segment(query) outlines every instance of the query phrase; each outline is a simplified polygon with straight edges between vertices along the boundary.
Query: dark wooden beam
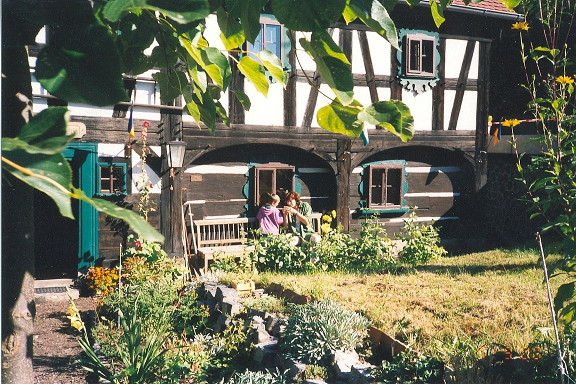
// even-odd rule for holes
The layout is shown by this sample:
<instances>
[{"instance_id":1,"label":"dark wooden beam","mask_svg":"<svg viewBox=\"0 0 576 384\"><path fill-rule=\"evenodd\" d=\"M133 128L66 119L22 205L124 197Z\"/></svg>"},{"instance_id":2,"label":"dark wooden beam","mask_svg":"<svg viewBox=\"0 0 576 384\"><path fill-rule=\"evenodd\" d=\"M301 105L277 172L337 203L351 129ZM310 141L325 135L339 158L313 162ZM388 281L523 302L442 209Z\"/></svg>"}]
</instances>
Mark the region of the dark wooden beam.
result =
<instances>
[{"instance_id":1,"label":"dark wooden beam","mask_svg":"<svg viewBox=\"0 0 576 384\"><path fill-rule=\"evenodd\" d=\"M233 92L228 92L229 106L229 114L230 122L234 124L243 124L245 121L245 113L244 109L242 105L236 96ZM237 65L238 54L235 51L230 54L234 57L229 60L232 72L232 78L230 86L231 89L235 89L244 92L244 75L238 70Z\"/></svg>"},{"instance_id":2,"label":"dark wooden beam","mask_svg":"<svg viewBox=\"0 0 576 384\"><path fill-rule=\"evenodd\" d=\"M376 86L373 65L369 45L367 37L365 31L358 31L359 40L366 74L365 75L366 81L369 91L372 103L378 102L378 95Z\"/></svg>"},{"instance_id":3,"label":"dark wooden beam","mask_svg":"<svg viewBox=\"0 0 576 384\"><path fill-rule=\"evenodd\" d=\"M390 84L390 98L393 100L402 100L402 86L398 79L398 75L399 63L397 59L397 52L398 52L395 48L391 48L390 65L391 63Z\"/></svg>"},{"instance_id":4,"label":"dark wooden beam","mask_svg":"<svg viewBox=\"0 0 576 384\"><path fill-rule=\"evenodd\" d=\"M311 126L317 102L321 80L319 72L315 71L312 79L309 78L307 79L311 86L301 126L306 128L310 128ZM330 36L333 36L334 29L330 28L329 31Z\"/></svg>"},{"instance_id":5,"label":"dark wooden beam","mask_svg":"<svg viewBox=\"0 0 576 384\"><path fill-rule=\"evenodd\" d=\"M457 126L457 123L461 108L464 95L466 89L466 85L469 72L476 43L477 42L473 40L469 40L467 43L458 82L455 96L448 127L448 130L455 130Z\"/></svg>"},{"instance_id":6,"label":"dark wooden beam","mask_svg":"<svg viewBox=\"0 0 576 384\"><path fill-rule=\"evenodd\" d=\"M445 80L445 66L446 58L445 56L446 40L440 37L438 50L441 60L438 69L438 81L432 92L432 130L444 130L444 106L446 81Z\"/></svg>"},{"instance_id":7,"label":"dark wooden beam","mask_svg":"<svg viewBox=\"0 0 576 384\"><path fill-rule=\"evenodd\" d=\"M160 232L165 236L164 248L170 257L184 257L184 246L182 242L182 222L181 218L182 194L181 172L177 169L170 170L167 160L166 146L162 145L162 164L161 168L162 186L160 197ZM163 129L161 137L161 144L171 141L184 139L183 132L182 113L173 109L163 109L161 112L161 121ZM181 99L177 98L172 104L177 106L181 106Z\"/></svg>"}]
</instances>

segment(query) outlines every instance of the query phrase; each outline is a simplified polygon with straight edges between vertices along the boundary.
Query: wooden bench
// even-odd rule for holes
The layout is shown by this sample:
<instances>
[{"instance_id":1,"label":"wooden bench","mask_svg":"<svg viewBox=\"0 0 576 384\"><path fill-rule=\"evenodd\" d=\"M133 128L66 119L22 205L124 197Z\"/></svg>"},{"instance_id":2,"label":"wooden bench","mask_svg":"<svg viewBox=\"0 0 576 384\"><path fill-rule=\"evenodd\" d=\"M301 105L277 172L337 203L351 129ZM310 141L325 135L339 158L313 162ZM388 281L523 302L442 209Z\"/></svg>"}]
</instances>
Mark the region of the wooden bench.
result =
<instances>
[{"instance_id":1,"label":"wooden bench","mask_svg":"<svg viewBox=\"0 0 576 384\"><path fill-rule=\"evenodd\" d=\"M190 244L191 253L196 259L196 267L203 266L204 271L208 270L209 262L217 258L219 254L227 256L242 257L254 250L254 246L247 244L247 240L250 238L252 231L258 228L258 221L253 217L225 218L194 220L190 214L192 244ZM313 213L312 218L314 228L316 233L320 233L321 213Z\"/></svg>"},{"instance_id":2,"label":"wooden bench","mask_svg":"<svg viewBox=\"0 0 576 384\"><path fill-rule=\"evenodd\" d=\"M258 228L258 221L254 218L231 218L227 219L215 219L193 220L193 239L194 253L198 261L202 261L204 271L208 271L208 263L220 254L228 256L235 256L240 257L245 255L254 250L254 246L248 246L246 243L250 235L251 231ZM198 268L202 263L197 263Z\"/></svg>"}]
</instances>

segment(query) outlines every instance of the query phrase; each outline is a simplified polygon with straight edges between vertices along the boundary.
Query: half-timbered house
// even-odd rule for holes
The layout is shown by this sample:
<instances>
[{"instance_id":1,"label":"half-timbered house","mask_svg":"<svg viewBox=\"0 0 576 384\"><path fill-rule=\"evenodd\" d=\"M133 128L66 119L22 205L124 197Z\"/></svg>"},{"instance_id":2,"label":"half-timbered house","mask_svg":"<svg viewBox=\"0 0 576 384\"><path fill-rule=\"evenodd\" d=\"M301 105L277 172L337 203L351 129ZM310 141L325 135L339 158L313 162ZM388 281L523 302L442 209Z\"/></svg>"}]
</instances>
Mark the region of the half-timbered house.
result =
<instances>
[{"instance_id":1,"label":"half-timbered house","mask_svg":"<svg viewBox=\"0 0 576 384\"><path fill-rule=\"evenodd\" d=\"M167 237L166 249L173 254L183 254L182 207L184 203L196 219L254 216L260 192L295 189L318 212L336 210L339 222L345 231L356 231L365 217L377 215L391 236L414 208L420 221L437 223L445 241L467 237L482 223L477 222L478 192L486 182L487 173L488 117L497 101L490 95L502 85L491 81L491 73L506 70L503 57L490 54L501 44L501 36L519 16L494 0L466 6L458 0L445 11L446 21L438 30L431 17L428 3L412 7L399 3L392 15L398 26L401 50L394 49L382 38L358 24L336 23L330 31L352 64L356 98L366 105L379 100L397 99L408 105L414 118L415 134L411 141L404 143L384 129L369 127L364 138L352 138L320 129L315 120L315 112L328 102L324 85L313 64L297 46L298 36L286 30L270 16L261 15L261 36L246 48L249 53L268 48L283 60L289 77L287 87L272 82L267 99L257 93L238 71L233 72L233 86L250 96L251 108L245 111L232 94L222 94L221 102L228 111L230 126L219 123L214 134L204 127L200 127L176 105L161 105L158 85L149 74L124 79L132 101L108 108L97 108L70 104L75 138L66 153L74 170L77 183L88 193L136 206L141 185L141 173L146 171L157 208L150 217ZM90 207L79 205L75 222L60 218L46 197L38 195L36 203L38 244L36 250L39 273L76 273L101 260L117 258L123 243L122 226L97 215ZM161 145L174 140L186 141L185 165L171 177ZM35 110L60 103L35 83ZM142 124L146 120L152 123L146 138L150 151L142 165ZM136 142L130 142L127 129L132 107ZM216 46L218 35L206 36Z\"/></svg>"}]
</instances>

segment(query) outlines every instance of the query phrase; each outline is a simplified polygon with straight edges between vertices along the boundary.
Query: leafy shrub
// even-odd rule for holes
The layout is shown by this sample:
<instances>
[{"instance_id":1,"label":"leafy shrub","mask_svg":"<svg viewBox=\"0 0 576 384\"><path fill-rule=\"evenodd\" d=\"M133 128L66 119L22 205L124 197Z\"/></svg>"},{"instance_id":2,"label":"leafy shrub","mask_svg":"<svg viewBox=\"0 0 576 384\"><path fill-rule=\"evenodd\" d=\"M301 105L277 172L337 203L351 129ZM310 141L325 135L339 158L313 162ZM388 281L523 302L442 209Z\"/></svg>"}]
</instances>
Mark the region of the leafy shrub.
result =
<instances>
[{"instance_id":1,"label":"leafy shrub","mask_svg":"<svg viewBox=\"0 0 576 384\"><path fill-rule=\"evenodd\" d=\"M266 372L255 372L247 370L241 373L237 373L229 380L224 383L229 384L283 384L290 383L288 379L285 375L278 372L274 373ZM224 381L220 382L223 384Z\"/></svg>"},{"instance_id":2,"label":"leafy shrub","mask_svg":"<svg viewBox=\"0 0 576 384\"><path fill-rule=\"evenodd\" d=\"M341 350L353 350L360 345L367 333L367 328L371 322L359 314L345 309L335 302L329 300L320 302L312 302L302 305L290 307L290 314L282 342L282 347L289 356L306 364L325 362L334 351Z\"/></svg>"},{"instance_id":3,"label":"leafy shrub","mask_svg":"<svg viewBox=\"0 0 576 384\"><path fill-rule=\"evenodd\" d=\"M276 236L260 236L254 240L255 249L251 254L256 263L257 269L263 271L279 271L292 272L305 270L311 268L311 264L309 256L304 252L304 247L293 246L290 242L292 236L288 234L280 234Z\"/></svg>"},{"instance_id":4,"label":"leafy shrub","mask_svg":"<svg viewBox=\"0 0 576 384\"><path fill-rule=\"evenodd\" d=\"M379 367L372 370L373 382L379 384L431 384L443 382L443 364L435 358L430 358L422 355L418 355L412 351L408 350L394 356L391 362L384 360Z\"/></svg>"},{"instance_id":5,"label":"leafy shrub","mask_svg":"<svg viewBox=\"0 0 576 384\"><path fill-rule=\"evenodd\" d=\"M360 235L360 239L354 242L349 252L351 258L350 265L350 269L364 271L382 271L396 266L395 249L393 242L387 237L386 232L382 225L378 222L377 218L367 218L362 224Z\"/></svg>"},{"instance_id":6,"label":"leafy shrub","mask_svg":"<svg viewBox=\"0 0 576 384\"><path fill-rule=\"evenodd\" d=\"M332 229L324 235L319 243L312 245L306 244L306 250L309 255L315 269L325 271L345 270L348 269L351 258L349 256L349 248L353 245L354 241L348 234L343 233L336 229Z\"/></svg>"},{"instance_id":7,"label":"leafy shrub","mask_svg":"<svg viewBox=\"0 0 576 384\"><path fill-rule=\"evenodd\" d=\"M401 263L414 266L428 263L430 260L444 256L447 252L440 244L440 239L438 231L432 224L418 224L416 221L416 213L412 212L407 221L406 219L401 234L397 237L405 243L398 256Z\"/></svg>"},{"instance_id":8,"label":"leafy shrub","mask_svg":"<svg viewBox=\"0 0 576 384\"><path fill-rule=\"evenodd\" d=\"M133 235L128 235L127 241L133 245L126 249L123 253L123 259L129 257L133 256L137 256L145 258L149 262L153 262L161 260L165 260L167 256L166 252L161 248L161 244L144 240L139 238L137 238Z\"/></svg>"}]
</instances>

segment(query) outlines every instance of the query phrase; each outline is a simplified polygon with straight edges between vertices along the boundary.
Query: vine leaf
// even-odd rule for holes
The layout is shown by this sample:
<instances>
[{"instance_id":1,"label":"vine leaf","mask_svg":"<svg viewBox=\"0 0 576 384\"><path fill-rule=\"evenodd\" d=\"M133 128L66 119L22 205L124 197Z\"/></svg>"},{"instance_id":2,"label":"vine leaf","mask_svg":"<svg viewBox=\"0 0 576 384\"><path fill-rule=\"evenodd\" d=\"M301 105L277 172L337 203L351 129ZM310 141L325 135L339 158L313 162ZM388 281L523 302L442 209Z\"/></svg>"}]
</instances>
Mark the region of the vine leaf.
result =
<instances>
[{"instance_id":1,"label":"vine leaf","mask_svg":"<svg viewBox=\"0 0 576 384\"><path fill-rule=\"evenodd\" d=\"M330 87L338 98L342 105L347 105L353 102L353 80L351 70L351 65L346 56L326 31L312 33L310 42L304 38L299 39L301 45L317 64L317 68L322 78Z\"/></svg>"},{"instance_id":2,"label":"vine leaf","mask_svg":"<svg viewBox=\"0 0 576 384\"><path fill-rule=\"evenodd\" d=\"M342 134L353 137L358 137L361 133L363 129L363 122L358 119L358 115L361 110L362 106L358 101L354 100L349 106L345 106L335 101L330 104L319 109L317 113L317 122L322 128L331 132Z\"/></svg>"}]
</instances>

